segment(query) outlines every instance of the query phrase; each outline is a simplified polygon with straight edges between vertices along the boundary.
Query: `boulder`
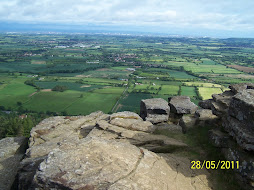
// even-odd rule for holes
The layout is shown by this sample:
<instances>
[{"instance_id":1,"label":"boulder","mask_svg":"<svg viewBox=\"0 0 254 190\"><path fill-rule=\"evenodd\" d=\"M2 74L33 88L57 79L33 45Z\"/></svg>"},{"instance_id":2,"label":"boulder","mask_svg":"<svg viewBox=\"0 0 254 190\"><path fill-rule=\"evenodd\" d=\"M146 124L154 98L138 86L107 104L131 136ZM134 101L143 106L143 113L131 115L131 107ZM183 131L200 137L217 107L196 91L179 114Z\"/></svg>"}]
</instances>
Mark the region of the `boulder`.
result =
<instances>
[{"instance_id":1,"label":"boulder","mask_svg":"<svg viewBox=\"0 0 254 190\"><path fill-rule=\"evenodd\" d=\"M116 118L131 119L142 120L142 118L137 114L133 112L125 111L122 112L114 113L110 116L110 120L112 120Z\"/></svg>"},{"instance_id":2,"label":"boulder","mask_svg":"<svg viewBox=\"0 0 254 190\"><path fill-rule=\"evenodd\" d=\"M8 138L1 139L0 142L0 189L10 189L13 184L16 175L18 170L18 167L25 153L25 150L27 146L28 139L24 137L6 137Z\"/></svg>"},{"instance_id":3,"label":"boulder","mask_svg":"<svg viewBox=\"0 0 254 190\"><path fill-rule=\"evenodd\" d=\"M190 182L190 177L179 176L179 180L175 180L178 173L177 171L172 169L166 161L161 157L145 149L141 149L128 143L122 142L117 142L114 140L108 140L95 137L91 138L82 138L78 144L69 142L63 143L59 148L52 150L44 161L39 166L34 177L33 184L34 188L43 189L106 189L110 190L125 189L145 189L158 190L170 188L173 189L182 188L180 189L196 189ZM202 187L202 189L210 189L207 184Z\"/></svg>"},{"instance_id":4,"label":"boulder","mask_svg":"<svg viewBox=\"0 0 254 190\"><path fill-rule=\"evenodd\" d=\"M197 124L201 126L210 125L214 125L219 119L219 117L213 114L211 110L207 109L199 109L195 112L195 116L197 119Z\"/></svg>"},{"instance_id":5,"label":"boulder","mask_svg":"<svg viewBox=\"0 0 254 190\"><path fill-rule=\"evenodd\" d=\"M169 98L169 103L170 109L172 113L181 114L193 114L197 109L199 107L192 102L191 103L190 97L186 96L176 96Z\"/></svg>"},{"instance_id":6,"label":"boulder","mask_svg":"<svg viewBox=\"0 0 254 190\"><path fill-rule=\"evenodd\" d=\"M213 120L218 118L217 116L213 114L211 110L207 109L198 109L195 113L195 117L202 121Z\"/></svg>"},{"instance_id":7,"label":"boulder","mask_svg":"<svg viewBox=\"0 0 254 190\"><path fill-rule=\"evenodd\" d=\"M158 123L167 121L169 116L170 111L170 107L168 105L167 101L161 98L156 98L152 99L146 99L141 101L140 106L140 114L143 120L149 121L153 123Z\"/></svg>"},{"instance_id":8,"label":"boulder","mask_svg":"<svg viewBox=\"0 0 254 190\"><path fill-rule=\"evenodd\" d=\"M199 101L198 105L202 108L205 109L211 109L211 104L213 100L212 99L209 99L205 100Z\"/></svg>"},{"instance_id":9,"label":"boulder","mask_svg":"<svg viewBox=\"0 0 254 190\"><path fill-rule=\"evenodd\" d=\"M193 128L196 124L197 118L196 118L192 116L187 116L185 115L180 119L179 124L182 128L183 133L185 133L191 128Z\"/></svg>"},{"instance_id":10,"label":"boulder","mask_svg":"<svg viewBox=\"0 0 254 190\"><path fill-rule=\"evenodd\" d=\"M111 123L111 124L128 129L133 130L148 132L153 132L155 130L155 126L149 121L146 121L134 119L115 118L109 122Z\"/></svg>"}]
</instances>

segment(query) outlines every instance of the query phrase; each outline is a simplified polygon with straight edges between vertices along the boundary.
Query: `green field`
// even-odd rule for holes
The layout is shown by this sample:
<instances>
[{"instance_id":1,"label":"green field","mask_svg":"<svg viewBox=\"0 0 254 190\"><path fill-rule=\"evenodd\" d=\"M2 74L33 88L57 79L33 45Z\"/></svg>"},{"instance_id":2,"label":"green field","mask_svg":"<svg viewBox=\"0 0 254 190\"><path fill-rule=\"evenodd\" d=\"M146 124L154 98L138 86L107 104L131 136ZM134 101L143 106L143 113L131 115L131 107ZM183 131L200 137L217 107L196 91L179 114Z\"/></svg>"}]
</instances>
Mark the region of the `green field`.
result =
<instances>
[{"instance_id":1,"label":"green field","mask_svg":"<svg viewBox=\"0 0 254 190\"><path fill-rule=\"evenodd\" d=\"M159 92L160 95L177 95L179 90L179 86L169 85L162 85L162 88Z\"/></svg>"},{"instance_id":2,"label":"green field","mask_svg":"<svg viewBox=\"0 0 254 190\"><path fill-rule=\"evenodd\" d=\"M221 89L219 88L212 88L202 87L198 87L198 90L203 100L207 99L211 99L212 98L212 94L218 94L222 93Z\"/></svg>"},{"instance_id":3,"label":"green field","mask_svg":"<svg viewBox=\"0 0 254 190\"><path fill-rule=\"evenodd\" d=\"M128 110L135 111L139 110L140 99L159 97L163 97L166 101L169 96L182 95L190 96L195 103L200 99L211 98L211 94L224 92L231 83L254 82L254 77L252 73L245 73L229 67L229 65L238 65L253 68L254 50L253 46L254 40L250 39L228 39L156 37L138 36L96 35L40 34L15 34L1 33L0 38L0 106L4 106L4 109L42 112L52 111L56 115L66 111L70 114L86 114L92 111L101 110L107 113L113 110ZM68 90L61 92L53 92L49 90L58 85L66 86ZM29 85L24 84L26 80L30 81ZM131 72L128 68L132 68Z\"/></svg>"},{"instance_id":4,"label":"green field","mask_svg":"<svg viewBox=\"0 0 254 190\"><path fill-rule=\"evenodd\" d=\"M196 95L197 95L194 87L182 86L181 89L181 95L186 96L192 97L196 97Z\"/></svg>"}]
</instances>

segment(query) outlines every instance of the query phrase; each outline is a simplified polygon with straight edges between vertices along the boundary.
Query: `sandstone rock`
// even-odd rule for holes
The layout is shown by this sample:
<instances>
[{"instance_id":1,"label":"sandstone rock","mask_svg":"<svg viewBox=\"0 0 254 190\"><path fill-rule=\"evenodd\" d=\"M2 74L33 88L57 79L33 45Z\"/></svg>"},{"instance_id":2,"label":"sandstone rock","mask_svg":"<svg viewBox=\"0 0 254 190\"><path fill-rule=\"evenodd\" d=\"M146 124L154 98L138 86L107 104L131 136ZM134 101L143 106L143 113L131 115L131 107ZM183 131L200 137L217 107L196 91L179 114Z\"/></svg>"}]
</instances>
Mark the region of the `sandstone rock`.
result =
<instances>
[{"instance_id":1,"label":"sandstone rock","mask_svg":"<svg viewBox=\"0 0 254 190\"><path fill-rule=\"evenodd\" d=\"M222 117L227 114L228 108L228 107L223 104L216 102L212 102L211 105L211 109L213 114L219 117Z\"/></svg>"},{"instance_id":2,"label":"sandstone rock","mask_svg":"<svg viewBox=\"0 0 254 190\"><path fill-rule=\"evenodd\" d=\"M120 140L125 142L129 142L134 145L142 147L155 152L160 152L164 151L169 152L178 148L186 148L187 146L186 144L177 140L161 135L156 135L147 133L140 131L136 131L130 130L107 123L109 122L103 121L98 121L97 123L98 128L100 128L104 130L93 129L88 136L89 137L98 137L108 139L115 139Z\"/></svg>"},{"instance_id":3,"label":"sandstone rock","mask_svg":"<svg viewBox=\"0 0 254 190\"><path fill-rule=\"evenodd\" d=\"M114 113L110 116L110 120L112 120L116 118L131 119L142 120L142 118L137 114L133 112L125 111L122 112Z\"/></svg>"},{"instance_id":4,"label":"sandstone rock","mask_svg":"<svg viewBox=\"0 0 254 190\"><path fill-rule=\"evenodd\" d=\"M79 144L71 144L67 143L52 151L44 161L40 165L33 180L34 187L41 189L47 189L51 188L60 189L107 189L111 190L122 189L145 189L158 190L170 188L175 189L180 186L185 189L196 189L190 183L189 177L179 176L180 181L176 181L177 171L173 170L162 157L160 157L153 153L144 149L141 149L128 143L120 142L98 138L86 138L79 141ZM209 189L205 184L204 186Z\"/></svg>"},{"instance_id":5,"label":"sandstone rock","mask_svg":"<svg viewBox=\"0 0 254 190\"><path fill-rule=\"evenodd\" d=\"M195 117L191 116L185 116L185 115L180 119L179 124L182 128L183 133L185 133L191 128L195 126L197 119Z\"/></svg>"},{"instance_id":6,"label":"sandstone rock","mask_svg":"<svg viewBox=\"0 0 254 190\"><path fill-rule=\"evenodd\" d=\"M145 120L150 122L154 124L156 124L168 121L169 117L170 116L166 115L162 114L163 115L155 114L147 114L147 116Z\"/></svg>"},{"instance_id":7,"label":"sandstone rock","mask_svg":"<svg viewBox=\"0 0 254 190\"><path fill-rule=\"evenodd\" d=\"M248 90L242 91L241 93L237 93L232 99L229 109L229 115L230 115L236 118L240 121L247 122L249 125L250 123L250 129L252 129L254 131L253 125L254 121L254 89L250 89Z\"/></svg>"},{"instance_id":8,"label":"sandstone rock","mask_svg":"<svg viewBox=\"0 0 254 190\"><path fill-rule=\"evenodd\" d=\"M171 112L179 114L192 114L197 110L198 106L197 106L192 102L191 102L189 97L187 96L173 96L175 97L169 98L169 104L171 111Z\"/></svg>"},{"instance_id":9,"label":"sandstone rock","mask_svg":"<svg viewBox=\"0 0 254 190\"><path fill-rule=\"evenodd\" d=\"M229 146L229 137L230 139L229 135L224 133L219 130L213 129L208 132L209 140L215 147L226 148L230 147Z\"/></svg>"},{"instance_id":10,"label":"sandstone rock","mask_svg":"<svg viewBox=\"0 0 254 190\"><path fill-rule=\"evenodd\" d=\"M140 114L143 119L147 121L149 121L153 123L158 123L163 122L168 120L169 115L170 111L170 107L168 106L168 102L161 98L153 98L155 99L150 99L142 100L140 106Z\"/></svg>"},{"instance_id":11,"label":"sandstone rock","mask_svg":"<svg viewBox=\"0 0 254 190\"><path fill-rule=\"evenodd\" d=\"M238 84L234 84L229 86L229 87L234 94L236 94L243 91L247 89L254 89L254 84L252 83L240 83Z\"/></svg>"},{"instance_id":12,"label":"sandstone rock","mask_svg":"<svg viewBox=\"0 0 254 190\"><path fill-rule=\"evenodd\" d=\"M190 168L192 167L187 167L185 166L189 166L192 160L172 154L168 153L166 154L164 153L158 154L163 157L166 161L170 167L178 173L176 177L175 178L176 183L178 184L178 189L180 186L182 190L183 189L193 188L197 190L200 189L204 190L213 189L213 187L209 182L208 178L209 180L210 175L208 171L204 168L199 170L194 170ZM186 183L186 180L188 180L188 183ZM185 179L184 182L181 180ZM193 187L190 187L190 183L191 185Z\"/></svg>"},{"instance_id":13,"label":"sandstone rock","mask_svg":"<svg viewBox=\"0 0 254 190\"><path fill-rule=\"evenodd\" d=\"M24 137L6 137L8 138L1 139L0 142L0 189L11 189L11 187L15 179L15 177L17 173L19 164L24 155L26 147L27 147L27 141L28 139Z\"/></svg>"},{"instance_id":14,"label":"sandstone rock","mask_svg":"<svg viewBox=\"0 0 254 190\"><path fill-rule=\"evenodd\" d=\"M243 149L250 151L254 151L254 139L253 132L249 130L247 126L245 126L243 122L241 122L233 117L229 116L223 118L223 126L225 130L229 133Z\"/></svg>"},{"instance_id":15,"label":"sandstone rock","mask_svg":"<svg viewBox=\"0 0 254 190\"><path fill-rule=\"evenodd\" d=\"M204 121L205 120L210 120L217 119L218 117L212 113L212 111L208 109L198 109L195 113L195 117L199 119L200 120Z\"/></svg>"},{"instance_id":16,"label":"sandstone rock","mask_svg":"<svg viewBox=\"0 0 254 190\"><path fill-rule=\"evenodd\" d=\"M213 94L212 96L214 101L220 104L221 104L226 107L229 107L230 102L232 98L234 95L234 93L230 91L226 91L220 94Z\"/></svg>"},{"instance_id":17,"label":"sandstone rock","mask_svg":"<svg viewBox=\"0 0 254 190\"><path fill-rule=\"evenodd\" d=\"M155 127L151 122L147 121L140 120L134 119L127 119L119 118L115 118L109 122L112 124L121 127L126 128L132 130L142 131L147 132L153 132L155 129Z\"/></svg>"},{"instance_id":18,"label":"sandstone rock","mask_svg":"<svg viewBox=\"0 0 254 190\"><path fill-rule=\"evenodd\" d=\"M212 99L209 99L205 100L199 101L198 105L202 108L205 109L211 109L211 103L214 101Z\"/></svg>"},{"instance_id":19,"label":"sandstone rock","mask_svg":"<svg viewBox=\"0 0 254 190\"><path fill-rule=\"evenodd\" d=\"M200 126L210 125L214 125L219 119L219 117L213 114L211 110L207 109L199 109L195 112L195 116L197 119L197 124Z\"/></svg>"}]
</instances>

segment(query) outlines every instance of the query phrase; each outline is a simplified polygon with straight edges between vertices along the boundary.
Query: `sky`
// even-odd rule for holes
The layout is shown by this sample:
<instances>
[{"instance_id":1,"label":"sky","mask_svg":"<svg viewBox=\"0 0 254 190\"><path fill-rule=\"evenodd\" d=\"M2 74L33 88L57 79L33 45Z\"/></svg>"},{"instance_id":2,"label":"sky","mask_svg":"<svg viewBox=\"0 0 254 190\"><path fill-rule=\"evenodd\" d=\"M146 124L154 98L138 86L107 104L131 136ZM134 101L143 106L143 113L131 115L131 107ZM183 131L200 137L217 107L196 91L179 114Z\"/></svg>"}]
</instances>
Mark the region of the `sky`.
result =
<instances>
[{"instance_id":1,"label":"sky","mask_svg":"<svg viewBox=\"0 0 254 190\"><path fill-rule=\"evenodd\" d=\"M219 35L246 37L254 37L254 0L162 0L0 0L0 22L7 23L53 24L62 25L92 25L110 27L120 27L127 30L133 29L133 30L157 32L177 34L184 34Z\"/></svg>"}]
</instances>

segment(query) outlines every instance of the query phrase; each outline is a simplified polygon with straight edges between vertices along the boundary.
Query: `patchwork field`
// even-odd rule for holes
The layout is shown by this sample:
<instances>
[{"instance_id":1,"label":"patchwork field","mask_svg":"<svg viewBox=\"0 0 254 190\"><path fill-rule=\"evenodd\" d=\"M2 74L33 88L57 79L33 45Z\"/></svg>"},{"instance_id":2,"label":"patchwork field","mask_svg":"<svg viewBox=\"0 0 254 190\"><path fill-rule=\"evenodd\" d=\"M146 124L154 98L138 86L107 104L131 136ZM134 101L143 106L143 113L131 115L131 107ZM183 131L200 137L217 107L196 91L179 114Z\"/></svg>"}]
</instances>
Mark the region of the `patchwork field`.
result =
<instances>
[{"instance_id":1,"label":"patchwork field","mask_svg":"<svg viewBox=\"0 0 254 190\"><path fill-rule=\"evenodd\" d=\"M107 113L112 111L128 110L138 112L141 99L160 97L166 100L171 96L180 95L190 96L192 100L197 104L200 99L211 98L212 93L220 93L226 89L230 83L254 82L253 72L254 68L253 60L254 56L253 39L231 39L187 38L108 35L101 35L37 34L8 34L2 33L0 37L0 109L18 111L23 114L30 111L37 112L52 112L55 116L64 112L72 115L87 114L98 109ZM63 92L52 91L52 89L64 89Z\"/></svg>"}]
</instances>

